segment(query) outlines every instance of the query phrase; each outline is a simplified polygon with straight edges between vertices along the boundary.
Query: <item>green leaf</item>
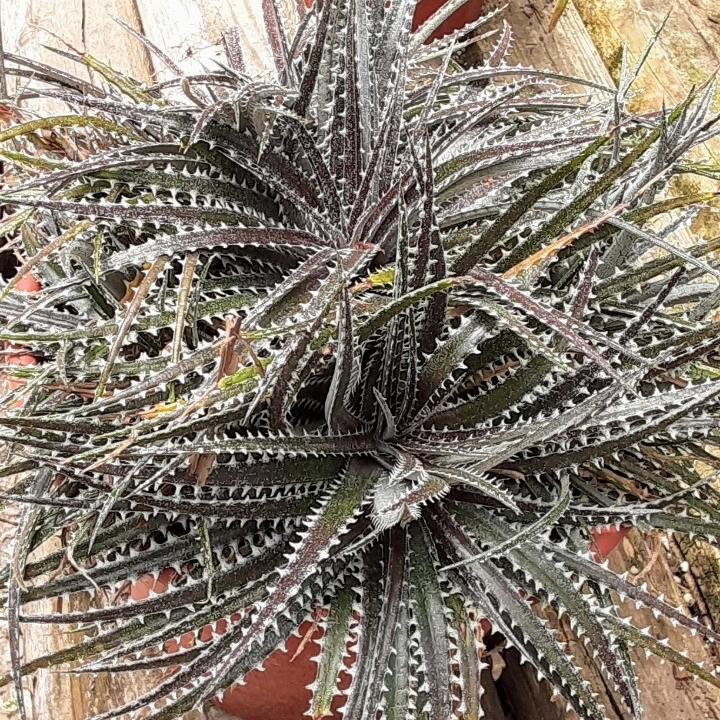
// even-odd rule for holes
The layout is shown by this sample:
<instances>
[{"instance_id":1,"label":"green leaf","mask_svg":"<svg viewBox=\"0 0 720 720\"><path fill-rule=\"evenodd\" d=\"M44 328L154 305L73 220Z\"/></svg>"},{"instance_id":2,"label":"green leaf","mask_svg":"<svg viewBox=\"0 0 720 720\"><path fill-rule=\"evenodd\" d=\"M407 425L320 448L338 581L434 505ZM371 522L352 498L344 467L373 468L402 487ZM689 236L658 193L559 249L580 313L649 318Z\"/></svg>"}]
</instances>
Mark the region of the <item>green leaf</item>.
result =
<instances>
[{"instance_id":1,"label":"green leaf","mask_svg":"<svg viewBox=\"0 0 720 720\"><path fill-rule=\"evenodd\" d=\"M344 660L356 595L355 590L351 584L345 584L331 603L329 614L325 622L325 631L322 641L322 647L318 662L317 674L313 684L313 695L308 715L315 720L331 715L331 707L333 699L337 693L336 687L339 675L346 667Z\"/></svg>"}]
</instances>

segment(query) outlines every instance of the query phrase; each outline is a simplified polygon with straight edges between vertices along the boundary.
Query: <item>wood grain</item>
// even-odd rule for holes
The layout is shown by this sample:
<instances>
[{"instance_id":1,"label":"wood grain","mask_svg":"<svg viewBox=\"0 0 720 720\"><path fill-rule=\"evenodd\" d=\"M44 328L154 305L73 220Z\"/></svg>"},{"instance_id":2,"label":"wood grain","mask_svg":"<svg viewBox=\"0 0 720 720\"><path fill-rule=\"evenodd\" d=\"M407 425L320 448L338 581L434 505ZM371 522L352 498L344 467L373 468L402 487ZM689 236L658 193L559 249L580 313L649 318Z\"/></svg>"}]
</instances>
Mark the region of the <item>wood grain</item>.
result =
<instances>
[{"instance_id":1,"label":"wood grain","mask_svg":"<svg viewBox=\"0 0 720 720\"><path fill-rule=\"evenodd\" d=\"M262 0L176 0L166 3L149 0L136 0L139 13L144 31L148 38L177 62L185 73L200 73L217 68L216 62L225 63L222 41L223 33L231 28L237 28L248 74L269 81L275 77L274 65L266 37L262 16ZM297 26L298 20L295 0L283 0L283 21L292 33ZM158 66L159 78L165 79L169 73Z\"/></svg>"},{"instance_id":2,"label":"wood grain","mask_svg":"<svg viewBox=\"0 0 720 720\"><path fill-rule=\"evenodd\" d=\"M119 17L136 29L141 29L135 0L0 0L4 46L6 51L39 60L84 77L90 77L90 71L87 67L60 56L43 46L55 47L66 51L71 48L79 53L86 52L111 65L118 71L132 75L141 81L149 81L151 73L151 64L144 46L119 27L112 18ZM13 87L8 89L12 96Z\"/></svg>"},{"instance_id":3,"label":"wood grain","mask_svg":"<svg viewBox=\"0 0 720 720\"><path fill-rule=\"evenodd\" d=\"M541 68L552 69L572 77L583 78L611 88L615 86L604 63L571 1L562 16L554 33L547 33L547 26L554 2L543 0L513 0L508 3L498 0L491 0L485 4L489 8L508 6L503 15L513 29L515 39L509 60L516 63Z\"/></svg>"}]
</instances>

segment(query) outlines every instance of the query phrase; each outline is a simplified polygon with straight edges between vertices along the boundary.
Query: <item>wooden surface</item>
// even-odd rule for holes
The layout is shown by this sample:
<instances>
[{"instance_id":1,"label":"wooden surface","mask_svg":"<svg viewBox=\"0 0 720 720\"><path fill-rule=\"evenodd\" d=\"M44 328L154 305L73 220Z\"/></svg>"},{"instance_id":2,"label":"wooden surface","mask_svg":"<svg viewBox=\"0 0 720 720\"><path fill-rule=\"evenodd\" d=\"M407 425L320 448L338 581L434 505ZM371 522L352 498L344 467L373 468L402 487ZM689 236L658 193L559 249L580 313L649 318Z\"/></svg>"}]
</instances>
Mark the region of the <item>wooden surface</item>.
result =
<instances>
[{"instance_id":1,"label":"wooden surface","mask_svg":"<svg viewBox=\"0 0 720 720\"><path fill-rule=\"evenodd\" d=\"M5 49L85 74L90 71L41 47L45 44L66 49L63 43L89 53L144 82L167 78L169 71L111 19L115 15L146 35L187 72L195 72L223 58L221 36L229 27L237 27L249 71L268 79L272 74L270 56L259 21L261 0L0 0L0 11ZM631 58L638 56L669 4L655 0L577 0L571 1L552 36L545 31L555 0L510 0L505 16L515 32L513 61L551 68L609 86L617 72L618 49L627 42ZM637 84L644 91L635 97L636 109L657 108L663 100L675 101L717 67L720 56L720 7L715 0L681 0ZM117 677L95 681L42 671L28 688L27 703L37 720L79 720L107 703L140 690ZM693 683L655 660L637 662L646 710L645 720L720 720L720 694L702 683ZM511 655L497 688L488 688L487 701L495 719L511 713L513 720L562 720L566 712L547 701L548 687L539 688L526 666L516 668ZM681 603L686 601L683 581L673 572L672 559L663 554L654 560L645 578L653 590ZM612 560L617 567L645 568L653 556L650 539L634 533ZM26 656L55 648L61 640L38 629L24 635ZM600 693L606 694L586 647L573 643L573 652L588 665L589 672ZM701 234L718 233L717 217L711 210L694 229ZM14 719L11 691L0 692L0 720ZM13 525L0 526L0 550L7 550ZM293 0L283 0L289 28L297 21ZM691 653L697 657L709 653L699 641L692 641ZM531 697L531 688L541 699L523 703L512 698ZM717 160L720 153L717 144L708 153ZM7 655L0 646L0 671ZM666 628L673 640L679 636L672 628ZM504 710L497 693L505 695Z\"/></svg>"},{"instance_id":2,"label":"wooden surface","mask_svg":"<svg viewBox=\"0 0 720 720\"><path fill-rule=\"evenodd\" d=\"M89 70L46 49L43 45L86 52L145 83L167 74L164 64L153 57L143 45L120 27L113 18L119 18L136 30L143 33L187 73L214 69L214 61L224 61L222 35L228 29L237 27L248 71L267 80L272 76L272 62L262 22L262 0L73 0L0 0L0 12L5 50L44 61L71 71L89 74ZM292 30L298 23L295 0L281 0L285 25Z\"/></svg>"},{"instance_id":3,"label":"wooden surface","mask_svg":"<svg viewBox=\"0 0 720 720\"><path fill-rule=\"evenodd\" d=\"M638 77L637 88L642 91L636 98L636 108L659 107L663 101L673 103L682 99L691 86L703 83L720 65L720 5L714 0L675 0L671 2L658 2L654 0L573 0L579 14L586 26L589 34L613 77L617 80L622 47L626 45L630 62L636 62L640 57L648 41L661 26L667 15L667 21ZM715 109L720 111L720 89L715 95ZM716 142L713 149L713 155L720 145Z\"/></svg>"},{"instance_id":4,"label":"wooden surface","mask_svg":"<svg viewBox=\"0 0 720 720\"><path fill-rule=\"evenodd\" d=\"M584 26L574 5L570 1L553 34L546 31L553 4L552 0L488 0L485 5L489 8L507 6L504 16L513 29L515 39L510 58L515 63L556 70L569 76L582 78L609 87L614 87L611 77Z\"/></svg>"},{"instance_id":5,"label":"wooden surface","mask_svg":"<svg viewBox=\"0 0 720 720\"><path fill-rule=\"evenodd\" d=\"M112 17L119 17L137 30L142 29L136 0L0 0L5 51L41 60L72 72L89 72L66 58L61 57L41 46L48 45L66 50L65 43L80 52L84 51L110 62L118 71L131 74L143 81L150 80L152 69L150 58L141 43L133 39L113 21ZM8 89L12 97L13 89L11 85Z\"/></svg>"}]
</instances>

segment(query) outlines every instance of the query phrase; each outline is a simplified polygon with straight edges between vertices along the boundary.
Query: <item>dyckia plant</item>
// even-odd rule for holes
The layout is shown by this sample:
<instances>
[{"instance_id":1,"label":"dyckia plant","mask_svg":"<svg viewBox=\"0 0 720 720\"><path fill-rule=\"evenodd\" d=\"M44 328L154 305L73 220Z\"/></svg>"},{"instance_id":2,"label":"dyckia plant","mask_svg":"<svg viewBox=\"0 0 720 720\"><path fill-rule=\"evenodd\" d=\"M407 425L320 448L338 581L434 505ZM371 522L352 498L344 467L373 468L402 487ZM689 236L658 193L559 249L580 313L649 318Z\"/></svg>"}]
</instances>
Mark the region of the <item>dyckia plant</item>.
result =
<instances>
[{"instance_id":1,"label":"dyckia plant","mask_svg":"<svg viewBox=\"0 0 720 720\"><path fill-rule=\"evenodd\" d=\"M231 34L228 66L146 88L85 57L106 81L96 86L37 63L10 56L10 73L22 78L25 94L65 102L68 114L25 120L0 133L4 160L16 167L1 200L13 209L1 231L26 260L1 294L2 339L35 356L35 366L5 368L16 386L4 398L5 475L22 474L4 497L23 506L12 563L4 572L12 667L22 717L22 677L48 665L97 674L169 666L152 691L97 716L168 720L213 698L262 662L321 605L328 610L309 716L321 719L341 694L344 719L481 717L481 636L472 629L481 617L543 675L581 718L604 719L603 705L541 613L548 605L569 616L573 631L593 648L628 717L641 717L641 702L630 652L637 645L718 686L718 677L617 611L620 595L713 642L719 634L596 562L588 549L591 527L624 524L695 534L713 541L720 532L720 497L694 463L716 464L720 411L717 239L679 248L674 234L711 195L659 195L672 174L701 170L682 157L716 132L710 85L694 89L678 107L633 118L625 109L634 70L623 64L619 89L571 94L563 76L506 64L511 32L503 23L483 66L463 69L455 57L487 19L429 44L425 42L456 1L412 32L413 1L318 0L290 38L272 1L264 3L277 80L262 85L248 76ZM20 627L31 622L78 628L68 649L22 664L18 649ZM167 591L136 602L127 597L127 582L175 569ZM86 597L89 609L33 615L26 606L36 600ZM156 649L192 630L194 645L167 657ZM20 293L15 284L31 272L43 285L36 293ZM62 550L43 554L39 548L51 537L61 538ZM222 619L225 633L199 632Z\"/></svg>"}]
</instances>

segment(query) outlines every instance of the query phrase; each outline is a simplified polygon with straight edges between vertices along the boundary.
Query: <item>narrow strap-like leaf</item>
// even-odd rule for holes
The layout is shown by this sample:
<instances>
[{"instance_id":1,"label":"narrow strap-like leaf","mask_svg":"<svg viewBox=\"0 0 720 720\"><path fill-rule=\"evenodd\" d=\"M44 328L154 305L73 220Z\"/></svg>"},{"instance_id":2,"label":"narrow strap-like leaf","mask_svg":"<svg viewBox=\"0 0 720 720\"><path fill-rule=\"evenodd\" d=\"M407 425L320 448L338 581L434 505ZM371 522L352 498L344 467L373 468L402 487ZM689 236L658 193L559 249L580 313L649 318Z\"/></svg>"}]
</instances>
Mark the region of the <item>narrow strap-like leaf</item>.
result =
<instances>
[{"instance_id":1,"label":"narrow strap-like leaf","mask_svg":"<svg viewBox=\"0 0 720 720\"><path fill-rule=\"evenodd\" d=\"M524 194L505 211L485 230L464 249L463 253L454 260L451 267L453 272L460 274L464 274L470 271L490 248L497 238L501 237L538 201L569 174L579 167L590 157L596 153L602 146L608 142L608 138L603 137L592 143L576 156L572 158L539 182L529 192Z\"/></svg>"},{"instance_id":2,"label":"narrow strap-like leaf","mask_svg":"<svg viewBox=\"0 0 720 720\"><path fill-rule=\"evenodd\" d=\"M583 576L591 578L602 586L612 589L620 595L632 599L635 603L639 603L652 610L656 611L692 632L713 642L720 642L720 633L688 616L682 611L649 592L645 587L626 582L621 577L604 566L553 544L549 550L570 567L574 569Z\"/></svg>"},{"instance_id":3,"label":"narrow strap-like leaf","mask_svg":"<svg viewBox=\"0 0 720 720\"><path fill-rule=\"evenodd\" d=\"M605 714L596 697L565 650L533 611L527 600L518 596L516 588L492 562L469 566L473 572L464 576L474 590L475 600L496 628L504 634L517 648L524 657L553 677L558 690L579 715L596 720L605 720ZM435 534L444 550L448 551L450 560L456 562L463 556L478 555L477 546L445 510L434 509L434 528L444 534ZM563 682L556 681L558 677L563 677Z\"/></svg>"},{"instance_id":4,"label":"narrow strap-like leaf","mask_svg":"<svg viewBox=\"0 0 720 720\"><path fill-rule=\"evenodd\" d=\"M107 261L101 264L102 271L119 269L131 264L153 259L162 254L171 255L216 246L226 247L235 245L316 248L319 244L316 237L303 231L296 231L277 228L229 228L183 233L166 237L162 237L131 249L113 254Z\"/></svg>"},{"instance_id":5,"label":"narrow strap-like leaf","mask_svg":"<svg viewBox=\"0 0 720 720\"><path fill-rule=\"evenodd\" d=\"M322 641L322 649L319 657L317 674L313 684L313 696L308 714L314 720L319 720L330 714L333 699L337 693L338 679L342 671L347 669L344 662L349 630L355 604L356 592L351 582L347 582L332 600L328 617L325 622L325 631Z\"/></svg>"},{"instance_id":6,"label":"narrow strap-like leaf","mask_svg":"<svg viewBox=\"0 0 720 720\"><path fill-rule=\"evenodd\" d=\"M481 654L484 649L482 643L479 639L476 627L480 623L471 617L465 604L465 599L459 594L455 594L446 599L446 603L452 614L451 625L457 636L456 644L459 661L459 668L461 681L462 703L464 714L464 720L478 720L485 715L480 705L483 691L481 676L482 671L486 666L481 659Z\"/></svg>"},{"instance_id":7,"label":"narrow strap-like leaf","mask_svg":"<svg viewBox=\"0 0 720 720\"><path fill-rule=\"evenodd\" d=\"M503 555L509 550L526 542L538 534L546 531L556 523L566 512L570 502L570 488L568 476L564 473L561 478L561 485L558 499L547 513L531 524L523 526L520 530L498 544L493 546L477 555L442 568L446 570L477 562L483 562L492 557L498 557Z\"/></svg>"},{"instance_id":8,"label":"narrow strap-like leaf","mask_svg":"<svg viewBox=\"0 0 720 720\"><path fill-rule=\"evenodd\" d=\"M262 0L262 5L263 17L266 31L275 62L276 69L278 76L282 78L288 67L289 61L289 50L287 38L284 28L279 6L276 0Z\"/></svg>"},{"instance_id":9,"label":"narrow strap-like leaf","mask_svg":"<svg viewBox=\"0 0 720 720\"><path fill-rule=\"evenodd\" d=\"M109 351L105 366L98 381L96 392L96 397L102 397L114 363L119 354L132 322L142 306L144 300L151 288L158 278L169 258L165 255L159 255L148 270L137 289L134 296L127 309L125 317L119 327Z\"/></svg>"},{"instance_id":10,"label":"narrow strap-like leaf","mask_svg":"<svg viewBox=\"0 0 720 720\"><path fill-rule=\"evenodd\" d=\"M225 657L224 668L209 683L204 692L205 697L210 697L231 681L234 664L251 647L262 640L266 630L292 599L306 579L319 572L319 565L331 555L332 547L354 522L361 506L382 469L361 460L352 460L341 480L316 514L312 516L296 550L285 567L280 571L278 580L261 606L250 626L239 641Z\"/></svg>"},{"instance_id":11,"label":"narrow strap-like leaf","mask_svg":"<svg viewBox=\"0 0 720 720\"><path fill-rule=\"evenodd\" d=\"M382 565L382 593L374 596L367 595L372 590L379 590L377 584L372 583L367 586L363 612L367 613L373 610L378 614L366 618L363 648L357 659L357 671L345 708L346 720L365 720L375 714L382 696L386 669L393 647L393 635L398 620L405 573L407 546L406 530L396 525L386 537L386 553ZM371 577L375 577L375 572L371 572Z\"/></svg>"},{"instance_id":12,"label":"narrow strap-like leaf","mask_svg":"<svg viewBox=\"0 0 720 720\"><path fill-rule=\"evenodd\" d=\"M536 319L557 332L572 345L581 351L594 361L614 378L621 379L617 372L602 355L579 335L578 331L582 332L600 340L600 336L595 336L588 328L572 318L546 309L539 303L497 276L477 266L472 272L473 276L483 285L501 297L508 300Z\"/></svg>"},{"instance_id":13,"label":"narrow strap-like leaf","mask_svg":"<svg viewBox=\"0 0 720 720\"><path fill-rule=\"evenodd\" d=\"M351 380L355 355L355 342L353 332L352 310L349 295L345 286L343 286L339 297L337 322L338 328L336 361L332 379L325 403L325 416L328 426L334 431L350 430L354 424L345 405L345 400Z\"/></svg>"},{"instance_id":14,"label":"narrow strap-like leaf","mask_svg":"<svg viewBox=\"0 0 720 720\"><path fill-rule=\"evenodd\" d=\"M472 0L450 0L440 7L414 32L411 43L411 52L417 50L423 43L427 41L436 30L457 11L458 11Z\"/></svg>"},{"instance_id":15,"label":"narrow strap-like leaf","mask_svg":"<svg viewBox=\"0 0 720 720\"><path fill-rule=\"evenodd\" d=\"M671 662L676 666L686 670L691 674L720 689L720 678L715 671L709 671L700 664L693 661L683 653L674 649L667 641L659 641L647 632L639 629L610 612L604 612L604 622L611 627L614 633L638 647L664 660Z\"/></svg>"},{"instance_id":16,"label":"narrow strap-like leaf","mask_svg":"<svg viewBox=\"0 0 720 720\"><path fill-rule=\"evenodd\" d=\"M635 163L648 151L661 135L661 127L656 127L616 164L604 173L593 185L562 209L556 213L554 217L534 233L498 265L498 271L504 272L544 245L549 240L555 237L604 193ZM668 122L676 121L686 106L691 102L692 95L677 107L669 114Z\"/></svg>"},{"instance_id":17,"label":"narrow strap-like leaf","mask_svg":"<svg viewBox=\"0 0 720 720\"><path fill-rule=\"evenodd\" d=\"M313 91L315 87L322 57L324 53L330 15L333 6L333 2L323 1L317 20L316 33L314 41L311 46L310 56L300 83L295 110L300 117L305 117L313 97Z\"/></svg>"},{"instance_id":18,"label":"narrow strap-like leaf","mask_svg":"<svg viewBox=\"0 0 720 720\"><path fill-rule=\"evenodd\" d=\"M516 512L520 512L519 508L510 493L479 473L472 472L472 468L466 468L458 466L444 466L426 463L426 468L430 474L435 475L452 484L462 484L477 490L512 510Z\"/></svg>"},{"instance_id":19,"label":"narrow strap-like leaf","mask_svg":"<svg viewBox=\"0 0 720 720\"><path fill-rule=\"evenodd\" d=\"M413 523L409 529L409 580L411 588L412 610L417 621L424 666L424 676L429 707L429 716L435 718L451 717L452 707L450 688L450 676L448 660L450 649L447 632L446 609L438 579L439 563L436 556L435 547L423 523Z\"/></svg>"}]
</instances>

